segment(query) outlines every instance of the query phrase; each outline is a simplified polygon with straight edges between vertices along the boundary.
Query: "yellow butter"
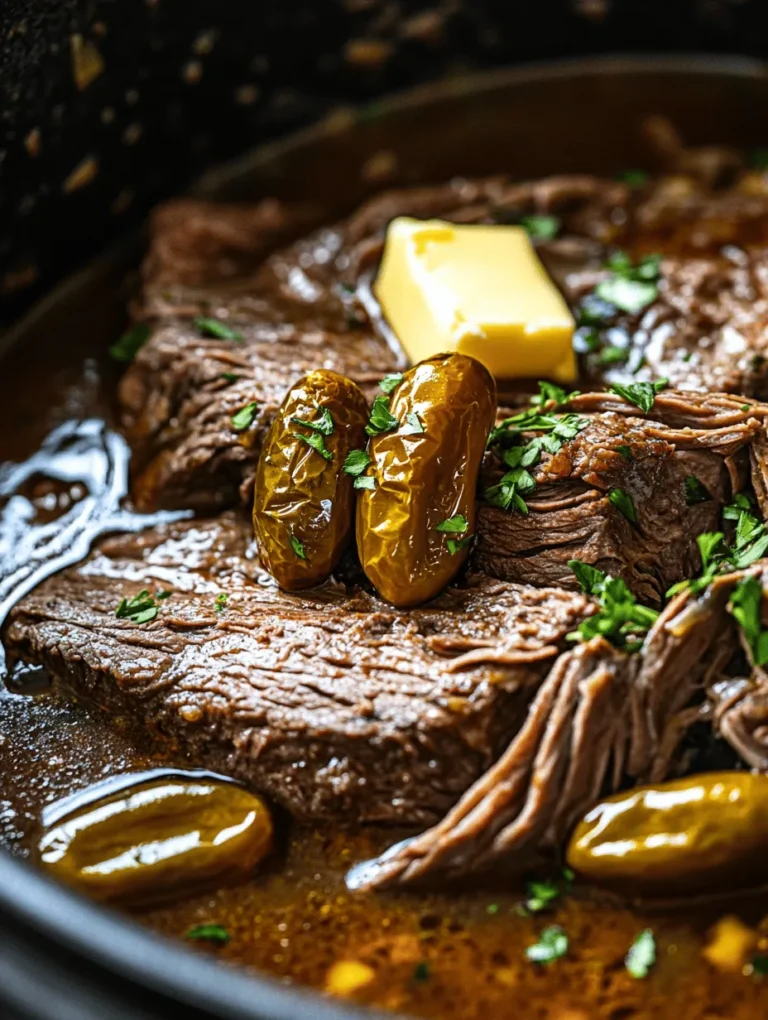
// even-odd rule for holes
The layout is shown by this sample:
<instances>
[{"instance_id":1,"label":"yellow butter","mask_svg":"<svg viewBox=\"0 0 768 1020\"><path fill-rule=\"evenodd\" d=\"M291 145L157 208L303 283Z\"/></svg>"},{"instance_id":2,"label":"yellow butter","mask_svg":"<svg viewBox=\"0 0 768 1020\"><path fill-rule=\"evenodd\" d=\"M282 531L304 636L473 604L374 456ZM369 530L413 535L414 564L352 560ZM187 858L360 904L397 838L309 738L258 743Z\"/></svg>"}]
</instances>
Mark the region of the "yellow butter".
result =
<instances>
[{"instance_id":1,"label":"yellow butter","mask_svg":"<svg viewBox=\"0 0 768 1020\"><path fill-rule=\"evenodd\" d=\"M383 260L373 289L385 316L413 364L436 354L457 351L477 358L498 378L546 378L565 383L575 381L577 372L572 343L575 322L565 302L537 256L524 229L511 226L456 225L437 220L422 221L403 217L393 220L388 229Z\"/></svg>"}]
</instances>

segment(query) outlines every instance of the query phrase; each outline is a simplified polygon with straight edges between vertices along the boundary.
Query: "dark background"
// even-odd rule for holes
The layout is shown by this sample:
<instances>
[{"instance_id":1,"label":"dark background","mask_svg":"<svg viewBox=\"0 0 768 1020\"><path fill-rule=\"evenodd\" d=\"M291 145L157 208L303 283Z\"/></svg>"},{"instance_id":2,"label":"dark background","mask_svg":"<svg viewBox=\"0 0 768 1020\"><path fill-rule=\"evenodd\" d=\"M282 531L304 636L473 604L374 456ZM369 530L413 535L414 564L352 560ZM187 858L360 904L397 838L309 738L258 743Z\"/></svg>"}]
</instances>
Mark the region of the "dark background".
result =
<instances>
[{"instance_id":1,"label":"dark background","mask_svg":"<svg viewBox=\"0 0 768 1020\"><path fill-rule=\"evenodd\" d=\"M179 190L207 165L311 120L341 103L358 102L425 80L500 64L608 52L724 52L758 56L768 53L768 3L764 0L263 0L0 0L0 308L5 321L23 309L34 297L113 236L140 221L153 201Z\"/></svg>"}]
</instances>

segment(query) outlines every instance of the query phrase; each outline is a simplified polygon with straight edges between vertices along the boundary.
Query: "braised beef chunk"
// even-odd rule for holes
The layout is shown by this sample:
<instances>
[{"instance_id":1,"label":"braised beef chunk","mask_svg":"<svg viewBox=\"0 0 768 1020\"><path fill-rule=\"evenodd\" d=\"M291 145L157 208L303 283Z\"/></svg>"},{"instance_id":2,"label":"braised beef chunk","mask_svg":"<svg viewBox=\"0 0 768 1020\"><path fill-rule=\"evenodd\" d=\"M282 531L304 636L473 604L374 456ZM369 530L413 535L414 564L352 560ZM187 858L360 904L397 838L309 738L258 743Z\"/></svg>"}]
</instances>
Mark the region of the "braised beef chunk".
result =
<instances>
[{"instance_id":1,"label":"braised beef chunk","mask_svg":"<svg viewBox=\"0 0 768 1020\"><path fill-rule=\"evenodd\" d=\"M701 564L696 536L721 529L721 510L741 488L746 469L745 447L760 431L768 406L739 403L736 398L715 395L708 397L666 391L656 396L645 420L639 407L616 394L583 394L563 407L570 417L560 417L572 437L554 454L543 448L539 462L529 467L533 482L520 505L499 497L502 474L541 432L501 433L488 459L482 484L486 501L479 504L474 562L478 569L504 580L579 589L568 561L578 559L623 580L644 603L659 605L670 586L697 573Z\"/></svg>"},{"instance_id":2,"label":"braised beef chunk","mask_svg":"<svg viewBox=\"0 0 768 1020\"><path fill-rule=\"evenodd\" d=\"M736 634L725 607L733 587L733 577L717 582L699 602L685 594L672 601L649 632L639 653L630 656L597 637L561 655L540 687L522 727L495 765L470 789L438 825L350 872L349 883L355 889L409 884L437 876L454 877L497 867L520 872L542 851L557 851L579 817L607 790L614 790L625 775L637 781L660 781L668 775L684 728L679 717L695 690L733 651Z\"/></svg>"},{"instance_id":3,"label":"braised beef chunk","mask_svg":"<svg viewBox=\"0 0 768 1020\"><path fill-rule=\"evenodd\" d=\"M433 824L490 765L518 728L531 699L569 633L593 610L585 596L477 578L462 589L451 589L424 608L399 614L372 596L331 583L302 597L282 594L259 567L248 532L226 514L216 522L183 523L106 541L80 566L49 579L13 610L3 638L9 654L42 664L76 690L109 710L142 718L158 735L188 751L193 761L243 779L302 818ZM142 591L172 590L158 605L156 618L143 622L114 614L120 602Z\"/></svg>"}]
</instances>

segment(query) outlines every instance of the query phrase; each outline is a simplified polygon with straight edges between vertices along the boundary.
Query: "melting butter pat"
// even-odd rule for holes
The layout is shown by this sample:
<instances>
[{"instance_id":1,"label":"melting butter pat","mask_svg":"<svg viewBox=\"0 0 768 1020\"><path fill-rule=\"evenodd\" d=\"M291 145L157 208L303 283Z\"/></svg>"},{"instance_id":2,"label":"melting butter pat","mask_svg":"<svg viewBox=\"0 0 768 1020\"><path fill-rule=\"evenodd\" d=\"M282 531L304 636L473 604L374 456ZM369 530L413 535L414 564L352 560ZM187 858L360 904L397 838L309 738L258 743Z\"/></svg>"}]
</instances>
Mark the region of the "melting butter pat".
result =
<instances>
[{"instance_id":1,"label":"melting butter pat","mask_svg":"<svg viewBox=\"0 0 768 1020\"><path fill-rule=\"evenodd\" d=\"M382 263L374 288L384 314L413 364L438 353L458 351L476 358L497 378L546 378L565 383L576 380L576 362L572 344L575 323L565 301L538 258L524 229L512 226L457 225L437 220L422 221L401 217L390 222Z\"/></svg>"}]
</instances>

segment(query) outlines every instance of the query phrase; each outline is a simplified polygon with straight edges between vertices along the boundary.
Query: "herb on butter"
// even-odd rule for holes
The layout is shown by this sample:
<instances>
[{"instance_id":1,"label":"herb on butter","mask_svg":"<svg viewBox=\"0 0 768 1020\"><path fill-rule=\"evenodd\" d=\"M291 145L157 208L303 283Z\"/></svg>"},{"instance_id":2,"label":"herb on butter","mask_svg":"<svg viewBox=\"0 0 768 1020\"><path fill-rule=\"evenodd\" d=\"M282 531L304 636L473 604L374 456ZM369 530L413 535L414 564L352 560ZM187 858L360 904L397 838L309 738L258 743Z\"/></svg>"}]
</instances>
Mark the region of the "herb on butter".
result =
<instances>
[{"instance_id":1,"label":"herb on butter","mask_svg":"<svg viewBox=\"0 0 768 1020\"><path fill-rule=\"evenodd\" d=\"M129 620L133 623L139 625L149 622L157 617L159 609L155 600L148 590L144 589L129 599L123 598L115 611L116 618Z\"/></svg>"},{"instance_id":2,"label":"herb on butter","mask_svg":"<svg viewBox=\"0 0 768 1020\"><path fill-rule=\"evenodd\" d=\"M141 323L126 331L109 350L110 357L114 360L123 363L130 363L149 338L152 329L147 323Z\"/></svg>"},{"instance_id":3,"label":"herb on butter","mask_svg":"<svg viewBox=\"0 0 768 1020\"><path fill-rule=\"evenodd\" d=\"M527 959L540 964L548 964L564 956L568 949L568 937L560 926L552 926L545 929L541 934L538 942L526 948L525 953Z\"/></svg>"},{"instance_id":4,"label":"herb on butter","mask_svg":"<svg viewBox=\"0 0 768 1020\"><path fill-rule=\"evenodd\" d=\"M645 413L650 412L655 400L656 395L667 387L669 383L669 379L661 379L654 383L642 382L631 384L615 384L609 387L610 391L638 407Z\"/></svg>"},{"instance_id":5,"label":"herb on butter","mask_svg":"<svg viewBox=\"0 0 768 1020\"><path fill-rule=\"evenodd\" d=\"M625 959L625 966L628 973L635 979L643 979L647 977L650 970L656 962L656 944L654 935L651 929L645 929L634 939Z\"/></svg>"},{"instance_id":6,"label":"herb on butter","mask_svg":"<svg viewBox=\"0 0 768 1020\"><path fill-rule=\"evenodd\" d=\"M368 424L366 426L366 432L370 437L391 431L397 428L398 424L398 420L391 413L389 409L389 399L384 396L377 396L374 401L371 411Z\"/></svg>"},{"instance_id":7,"label":"herb on butter","mask_svg":"<svg viewBox=\"0 0 768 1020\"><path fill-rule=\"evenodd\" d=\"M258 408L257 402L251 402L242 408L232 416L231 423L234 430L240 432L245 430L251 427L255 419Z\"/></svg>"},{"instance_id":8,"label":"herb on butter","mask_svg":"<svg viewBox=\"0 0 768 1020\"><path fill-rule=\"evenodd\" d=\"M216 924L203 924L189 929L185 934L186 939L194 941L204 941L213 943L219 945L225 945L230 941L231 937L224 927Z\"/></svg>"},{"instance_id":9,"label":"herb on butter","mask_svg":"<svg viewBox=\"0 0 768 1020\"><path fill-rule=\"evenodd\" d=\"M304 545L295 535L291 534L290 537L290 544L292 549L297 556L302 559L307 559L305 551Z\"/></svg>"},{"instance_id":10,"label":"herb on butter","mask_svg":"<svg viewBox=\"0 0 768 1020\"><path fill-rule=\"evenodd\" d=\"M194 324L203 337L230 340L241 343L243 342L243 335L220 320L210 317L198 317L194 319Z\"/></svg>"}]
</instances>

